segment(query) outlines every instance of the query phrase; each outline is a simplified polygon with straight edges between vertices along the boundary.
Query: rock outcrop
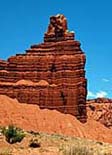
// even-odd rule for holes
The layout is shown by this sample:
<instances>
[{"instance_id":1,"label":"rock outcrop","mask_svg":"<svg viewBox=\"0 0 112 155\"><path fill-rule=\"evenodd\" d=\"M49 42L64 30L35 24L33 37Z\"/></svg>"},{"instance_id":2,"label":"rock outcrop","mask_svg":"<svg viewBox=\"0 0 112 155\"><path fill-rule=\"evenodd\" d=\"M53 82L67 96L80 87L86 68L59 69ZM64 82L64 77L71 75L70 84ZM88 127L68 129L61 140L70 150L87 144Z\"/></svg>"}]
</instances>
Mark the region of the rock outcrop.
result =
<instances>
[{"instance_id":1,"label":"rock outcrop","mask_svg":"<svg viewBox=\"0 0 112 155\"><path fill-rule=\"evenodd\" d=\"M74 40L74 33L68 31L67 26L67 22L66 18L62 15L59 15L50 17L50 23L48 27L48 31L44 34L44 43L39 44L31 46L31 48L27 50L25 54L18 54L15 56L10 57L7 61L0 61L0 94L8 95L8 96L13 98L17 98L19 102L23 102L33 104L38 104L41 108L45 108L54 109L61 111L61 112L71 114L75 116L82 122L86 122L86 96L87 92L85 74L85 69L84 71L85 64L85 60L86 60L84 52L80 49L80 42Z\"/></svg>"},{"instance_id":2,"label":"rock outcrop","mask_svg":"<svg viewBox=\"0 0 112 155\"><path fill-rule=\"evenodd\" d=\"M96 103L112 103L112 99L108 98L96 98L94 99L89 99L88 102L93 103L91 102Z\"/></svg>"},{"instance_id":3,"label":"rock outcrop","mask_svg":"<svg viewBox=\"0 0 112 155\"><path fill-rule=\"evenodd\" d=\"M93 119L101 123L107 127L112 129L112 99L104 98L96 98L98 99L89 100L87 101L87 105L88 117Z\"/></svg>"}]
</instances>

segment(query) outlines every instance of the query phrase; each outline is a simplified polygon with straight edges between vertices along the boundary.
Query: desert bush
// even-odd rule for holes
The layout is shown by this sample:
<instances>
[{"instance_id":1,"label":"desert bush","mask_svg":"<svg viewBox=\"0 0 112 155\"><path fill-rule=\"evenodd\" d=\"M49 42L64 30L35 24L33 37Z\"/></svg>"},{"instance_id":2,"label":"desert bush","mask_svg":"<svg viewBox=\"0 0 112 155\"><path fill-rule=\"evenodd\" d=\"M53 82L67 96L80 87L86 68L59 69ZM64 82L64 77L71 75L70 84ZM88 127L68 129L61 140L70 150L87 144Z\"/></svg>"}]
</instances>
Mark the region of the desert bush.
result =
<instances>
[{"instance_id":1,"label":"desert bush","mask_svg":"<svg viewBox=\"0 0 112 155\"><path fill-rule=\"evenodd\" d=\"M29 143L29 147L36 148L40 147L40 144L37 138L33 138L35 139L31 139Z\"/></svg>"},{"instance_id":2,"label":"desert bush","mask_svg":"<svg viewBox=\"0 0 112 155\"><path fill-rule=\"evenodd\" d=\"M20 129L16 127L12 126L14 125L9 125L9 126L5 128L5 126L2 130L2 132L5 137L7 142L11 144L18 142L21 142L22 140L25 136L24 132Z\"/></svg>"}]
</instances>

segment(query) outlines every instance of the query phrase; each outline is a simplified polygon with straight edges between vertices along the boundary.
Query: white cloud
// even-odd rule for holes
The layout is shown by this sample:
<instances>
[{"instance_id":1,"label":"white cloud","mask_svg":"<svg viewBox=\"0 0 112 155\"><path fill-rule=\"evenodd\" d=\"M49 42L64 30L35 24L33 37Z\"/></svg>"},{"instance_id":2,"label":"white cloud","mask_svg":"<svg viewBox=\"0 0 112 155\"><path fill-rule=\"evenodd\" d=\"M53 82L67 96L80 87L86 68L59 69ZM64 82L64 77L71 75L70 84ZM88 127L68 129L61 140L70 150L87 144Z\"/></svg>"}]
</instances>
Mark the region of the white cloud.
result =
<instances>
[{"instance_id":1,"label":"white cloud","mask_svg":"<svg viewBox=\"0 0 112 155\"><path fill-rule=\"evenodd\" d=\"M96 96L93 92L89 91L88 92L87 97L90 98L94 98Z\"/></svg>"},{"instance_id":2,"label":"white cloud","mask_svg":"<svg viewBox=\"0 0 112 155\"><path fill-rule=\"evenodd\" d=\"M109 82L111 80L104 78L101 80L104 82Z\"/></svg>"},{"instance_id":3,"label":"white cloud","mask_svg":"<svg viewBox=\"0 0 112 155\"><path fill-rule=\"evenodd\" d=\"M96 93L96 98L102 98L107 96L108 95L107 92L103 91L100 91Z\"/></svg>"},{"instance_id":4,"label":"white cloud","mask_svg":"<svg viewBox=\"0 0 112 155\"><path fill-rule=\"evenodd\" d=\"M90 91L88 91L87 98L100 98L107 97L108 93L104 91L99 91L95 93L94 93Z\"/></svg>"}]
</instances>

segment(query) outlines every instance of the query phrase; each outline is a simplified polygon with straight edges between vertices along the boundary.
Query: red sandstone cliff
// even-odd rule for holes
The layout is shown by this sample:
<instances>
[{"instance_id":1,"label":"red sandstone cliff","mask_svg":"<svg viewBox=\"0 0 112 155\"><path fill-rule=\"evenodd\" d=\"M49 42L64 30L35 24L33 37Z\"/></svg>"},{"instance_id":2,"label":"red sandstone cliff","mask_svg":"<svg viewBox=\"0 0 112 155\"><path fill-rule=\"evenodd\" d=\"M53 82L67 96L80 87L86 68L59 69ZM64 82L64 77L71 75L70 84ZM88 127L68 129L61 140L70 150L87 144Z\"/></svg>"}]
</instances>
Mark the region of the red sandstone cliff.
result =
<instances>
[{"instance_id":1,"label":"red sandstone cliff","mask_svg":"<svg viewBox=\"0 0 112 155\"><path fill-rule=\"evenodd\" d=\"M50 17L50 23L44 37L44 43L37 45L33 45L30 49L26 50L26 54L18 54L9 58L6 62L4 61L0 61L0 94L4 94L9 96L13 98L17 98L19 102L34 104L38 104L42 108L56 109L64 113L72 114L78 118L81 122L86 122L86 96L87 92L86 88L85 69L84 71L85 64L85 60L86 60L84 52L80 49L80 43L74 39L74 33L68 31L67 26L67 22L66 18L62 15L58 15Z\"/></svg>"}]
</instances>

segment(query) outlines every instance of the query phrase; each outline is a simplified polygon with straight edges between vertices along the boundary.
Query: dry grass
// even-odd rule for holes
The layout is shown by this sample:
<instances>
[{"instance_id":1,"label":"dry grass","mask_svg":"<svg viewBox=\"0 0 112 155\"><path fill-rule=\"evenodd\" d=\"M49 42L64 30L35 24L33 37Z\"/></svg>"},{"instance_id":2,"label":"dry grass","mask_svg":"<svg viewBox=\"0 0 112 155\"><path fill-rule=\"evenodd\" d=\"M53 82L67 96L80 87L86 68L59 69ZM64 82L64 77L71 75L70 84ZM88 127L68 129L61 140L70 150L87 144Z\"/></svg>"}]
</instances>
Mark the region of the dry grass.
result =
<instances>
[{"instance_id":1,"label":"dry grass","mask_svg":"<svg viewBox=\"0 0 112 155\"><path fill-rule=\"evenodd\" d=\"M62 150L62 154L65 155L112 155L111 151L105 150L101 150L97 148L93 148L85 146L81 146L69 145L71 146L67 145L69 146L64 146Z\"/></svg>"},{"instance_id":2,"label":"dry grass","mask_svg":"<svg viewBox=\"0 0 112 155\"><path fill-rule=\"evenodd\" d=\"M4 144L8 146L8 147L12 149L8 149L0 148L0 155L21 155L19 154L26 155L36 154L41 155L112 155L112 145L106 143L94 141L82 138L77 138L66 136L55 134L39 133L29 132L25 132L26 136L25 137L20 143L10 144L4 141ZM33 148L30 147L30 145L32 141L33 138L33 142L39 142L39 147ZM1 143L0 145L3 146L1 140L0 144ZM4 139L5 141L5 138Z\"/></svg>"},{"instance_id":3,"label":"dry grass","mask_svg":"<svg viewBox=\"0 0 112 155\"><path fill-rule=\"evenodd\" d=\"M1 148L0 151L0 155L12 155L12 154L11 151L12 153L11 149L7 148Z\"/></svg>"}]
</instances>

